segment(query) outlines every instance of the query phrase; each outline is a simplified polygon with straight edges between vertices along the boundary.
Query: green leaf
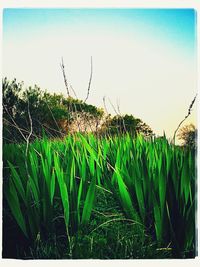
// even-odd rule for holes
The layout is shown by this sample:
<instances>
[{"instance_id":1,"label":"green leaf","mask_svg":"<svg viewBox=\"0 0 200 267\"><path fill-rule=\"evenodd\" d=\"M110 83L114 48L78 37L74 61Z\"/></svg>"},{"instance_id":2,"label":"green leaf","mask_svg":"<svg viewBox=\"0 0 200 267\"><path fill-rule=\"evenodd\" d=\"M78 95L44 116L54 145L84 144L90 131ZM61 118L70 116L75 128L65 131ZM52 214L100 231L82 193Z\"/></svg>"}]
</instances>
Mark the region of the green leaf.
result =
<instances>
[{"instance_id":1,"label":"green leaf","mask_svg":"<svg viewBox=\"0 0 200 267\"><path fill-rule=\"evenodd\" d=\"M29 177L28 181L26 182L29 183L30 183L30 191L32 192L33 200L34 200L37 207L38 209L39 207L40 200L39 198L39 194L37 188L33 179L31 178L33 177Z\"/></svg>"},{"instance_id":2,"label":"green leaf","mask_svg":"<svg viewBox=\"0 0 200 267\"><path fill-rule=\"evenodd\" d=\"M84 204L84 206L82 216L82 224L84 224L88 223L91 215L93 205L94 201L95 193L96 180L95 176L94 176L91 181L86 197Z\"/></svg>"},{"instance_id":3,"label":"green leaf","mask_svg":"<svg viewBox=\"0 0 200 267\"><path fill-rule=\"evenodd\" d=\"M19 194L23 200L25 205L27 205L27 202L24 189L20 178L17 172L12 164L8 161L8 164L11 170L12 178L12 180Z\"/></svg>"},{"instance_id":4,"label":"green leaf","mask_svg":"<svg viewBox=\"0 0 200 267\"><path fill-rule=\"evenodd\" d=\"M53 168L53 170L51 179L50 192L50 197L51 205L53 205L53 201L55 190L55 172Z\"/></svg>"},{"instance_id":5,"label":"green leaf","mask_svg":"<svg viewBox=\"0 0 200 267\"><path fill-rule=\"evenodd\" d=\"M64 181L63 175L64 177L63 170L60 168L58 156L54 153L54 158L55 170L59 186L61 197L62 202L64 211L64 215L66 227L68 227L69 223L69 199L67 187Z\"/></svg>"},{"instance_id":6,"label":"green leaf","mask_svg":"<svg viewBox=\"0 0 200 267\"><path fill-rule=\"evenodd\" d=\"M116 170L116 174L118 186L119 188L120 196L122 203L123 208L127 216L132 219L139 223L141 223L141 221L137 213L132 204L132 202L129 193L125 184L118 170Z\"/></svg>"},{"instance_id":7,"label":"green leaf","mask_svg":"<svg viewBox=\"0 0 200 267\"><path fill-rule=\"evenodd\" d=\"M161 213L157 202L155 198L154 199L154 207L153 209L154 213L155 227L156 233L156 237L158 242L161 243L162 239L162 226Z\"/></svg>"},{"instance_id":8,"label":"green leaf","mask_svg":"<svg viewBox=\"0 0 200 267\"><path fill-rule=\"evenodd\" d=\"M72 161L70 175L70 193L74 190L75 182L75 163L74 158L73 156Z\"/></svg>"},{"instance_id":9,"label":"green leaf","mask_svg":"<svg viewBox=\"0 0 200 267\"><path fill-rule=\"evenodd\" d=\"M94 149L87 141L82 135L79 135L79 136L81 139L83 143L83 144L87 150L90 154L91 158L92 156L93 158L99 166L98 160L98 156L97 153Z\"/></svg>"},{"instance_id":10,"label":"green leaf","mask_svg":"<svg viewBox=\"0 0 200 267\"><path fill-rule=\"evenodd\" d=\"M28 237L27 232L27 231L24 218L21 210L19 201L16 190L13 183L11 179L10 179L9 183L6 187L5 192L6 199L7 201L13 216L21 229L26 237Z\"/></svg>"}]
</instances>

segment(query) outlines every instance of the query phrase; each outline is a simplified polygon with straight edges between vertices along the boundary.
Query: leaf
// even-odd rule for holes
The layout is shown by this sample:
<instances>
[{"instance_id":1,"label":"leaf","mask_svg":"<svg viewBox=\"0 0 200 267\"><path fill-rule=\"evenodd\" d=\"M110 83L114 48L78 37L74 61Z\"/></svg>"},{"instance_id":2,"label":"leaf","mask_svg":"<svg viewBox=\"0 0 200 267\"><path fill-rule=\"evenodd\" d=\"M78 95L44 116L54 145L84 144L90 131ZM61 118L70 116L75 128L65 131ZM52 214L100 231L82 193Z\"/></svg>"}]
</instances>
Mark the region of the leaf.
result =
<instances>
[{"instance_id":1,"label":"leaf","mask_svg":"<svg viewBox=\"0 0 200 267\"><path fill-rule=\"evenodd\" d=\"M84 224L88 223L91 215L93 205L95 194L96 179L95 176L94 176L91 181L86 197L84 204L83 212L82 215L82 219L81 223Z\"/></svg>"},{"instance_id":2,"label":"leaf","mask_svg":"<svg viewBox=\"0 0 200 267\"><path fill-rule=\"evenodd\" d=\"M166 197L166 178L163 174L163 172L161 173L160 174L158 178L158 184L159 194L160 206L162 217L164 213L164 212Z\"/></svg>"},{"instance_id":3,"label":"leaf","mask_svg":"<svg viewBox=\"0 0 200 267\"><path fill-rule=\"evenodd\" d=\"M98 159L98 157L96 151L94 149L87 141L82 135L79 135L83 143L83 144L87 150L90 154L91 158L92 156L93 158L99 166Z\"/></svg>"},{"instance_id":4,"label":"leaf","mask_svg":"<svg viewBox=\"0 0 200 267\"><path fill-rule=\"evenodd\" d=\"M13 216L21 229L26 237L28 238L27 230L26 227L24 218L21 210L19 201L16 190L13 183L11 179L10 178L9 185L6 186L5 193L6 199L10 208L11 212L12 212Z\"/></svg>"},{"instance_id":5,"label":"leaf","mask_svg":"<svg viewBox=\"0 0 200 267\"><path fill-rule=\"evenodd\" d=\"M55 172L53 168L53 170L51 179L50 190L50 197L51 205L53 205L53 201L55 190Z\"/></svg>"},{"instance_id":6,"label":"leaf","mask_svg":"<svg viewBox=\"0 0 200 267\"><path fill-rule=\"evenodd\" d=\"M33 199L35 202L38 209L39 207L39 201L40 203L39 194L37 188L33 179L31 178L33 177L29 177L28 181L26 182L29 183L30 183L30 190L32 193Z\"/></svg>"},{"instance_id":7,"label":"leaf","mask_svg":"<svg viewBox=\"0 0 200 267\"><path fill-rule=\"evenodd\" d=\"M154 213L154 217L155 223L156 237L158 242L161 243L162 239L162 223L160 210L157 202L155 198L154 199L154 207L153 209Z\"/></svg>"},{"instance_id":8,"label":"leaf","mask_svg":"<svg viewBox=\"0 0 200 267\"><path fill-rule=\"evenodd\" d=\"M63 175L64 177L63 170L60 169L58 156L54 153L54 161L56 174L59 186L61 197L62 202L64 211L64 215L66 227L68 227L69 223L69 199L67 187L64 181Z\"/></svg>"},{"instance_id":9,"label":"leaf","mask_svg":"<svg viewBox=\"0 0 200 267\"><path fill-rule=\"evenodd\" d=\"M143 220L144 223L145 214L144 199L144 197L142 187L142 180L138 178L136 178L135 184L135 188L137 199L139 206L140 214Z\"/></svg>"},{"instance_id":10,"label":"leaf","mask_svg":"<svg viewBox=\"0 0 200 267\"><path fill-rule=\"evenodd\" d=\"M78 217L78 221L80 224L80 209L81 199L83 188L83 179L81 178L78 191L78 198L77 203Z\"/></svg>"},{"instance_id":11,"label":"leaf","mask_svg":"<svg viewBox=\"0 0 200 267\"><path fill-rule=\"evenodd\" d=\"M142 223L141 222L137 213L132 204L132 202L129 193L123 180L121 176L118 171L117 169L116 171L116 175L119 189L121 201L122 201L122 205L125 212L128 217L138 222L138 223Z\"/></svg>"},{"instance_id":12,"label":"leaf","mask_svg":"<svg viewBox=\"0 0 200 267\"><path fill-rule=\"evenodd\" d=\"M91 157L90 156L89 162L89 166L92 177L93 176L95 175L95 170L94 159Z\"/></svg>"},{"instance_id":13,"label":"leaf","mask_svg":"<svg viewBox=\"0 0 200 267\"><path fill-rule=\"evenodd\" d=\"M83 180L84 181L85 181L86 175L86 160L84 154L83 155L82 159L82 163L81 167L82 165L81 170L81 177Z\"/></svg>"},{"instance_id":14,"label":"leaf","mask_svg":"<svg viewBox=\"0 0 200 267\"><path fill-rule=\"evenodd\" d=\"M71 166L70 177L70 192L71 194L74 189L75 185L75 164L74 157L73 157Z\"/></svg>"},{"instance_id":15,"label":"leaf","mask_svg":"<svg viewBox=\"0 0 200 267\"><path fill-rule=\"evenodd\" d=\"M38 177L38 159L34 151L33 150L30 154L29 152L30 158L30 160L32 173L35 183L36 186L39 193Z\"/></svg>"},{"instance_id":16,"label":"leaf","mask_svg":"<svg viewBox=\"0 0 200 267\"><path fill-rule=\"evenodd\" d=\"M16 188L19 194L23 200L25 205L27 205L27 202L24 189L20 178L17 172L12 164L8 161L8 164L11 170L12 177L12 181L13 181Z\"/></svg>"},{"instance_id":17,"label":"leaf","mask_svg":"<svg viewBox=\"0 0 200 267\"><path fill-rule=\"evenodd\" d=\"M184 194L185 200L185 204L187 204L189 196L190 190L190 175L188 171L188 163L185 158L183 165L181 176L181 192L180 190L181 195Z\"/></svg>"},{"instance_id":18,"label":"leaf","mask_svg":"<svg viewBox=\"0 0 200 267\"><path fill-rule=\"evenodd\" d=\"M66 227L68 227L69 223L69 200L67 187L65 183L64 182L63 177L63 173L61 172L62 175L59 177L57 176L59 186L60 190L61 198L64 210L64 215Z\"/></svg>"}]
</instances>

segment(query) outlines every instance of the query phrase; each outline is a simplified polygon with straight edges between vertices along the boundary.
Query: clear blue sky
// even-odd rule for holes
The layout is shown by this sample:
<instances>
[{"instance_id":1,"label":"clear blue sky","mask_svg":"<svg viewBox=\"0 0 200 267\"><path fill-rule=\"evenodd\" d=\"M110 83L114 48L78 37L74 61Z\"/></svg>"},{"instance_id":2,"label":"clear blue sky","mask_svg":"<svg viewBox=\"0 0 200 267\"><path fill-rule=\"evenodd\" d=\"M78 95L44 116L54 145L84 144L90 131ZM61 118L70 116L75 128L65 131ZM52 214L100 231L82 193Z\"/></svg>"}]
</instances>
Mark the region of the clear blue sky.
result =
<instances>
[{"instance_id":1,"label":"clear blue sky","mask_svg":"<svg viewBox=\"0 0 200 267\"><path fill-rule=\"evenodd\" d=\"M118 100L120 105L121 113L131 113L147 123L160 135L164 129L170 137L180 120L184 117L191 100L196 92L196 15L194 10L190 9L4 9L3 16L3 74L11 79L15 77L20 81L22 80L28 85L36 84L50 91L65 92L64 85L59 65L62 55L65 61L68 80L74 87L79 97L85 98L90 68L90 56L93 56L94 70L90 97L88 101L92 104L103 106L102 99L105 94L115 105ZM108 111L113 112L108 102ZM190 120L194 122L196 117L192 116Z\"/></svg>"},{"instance_id":2,"label":"clear blue sky","mask_svg":"<svg viewBox=\"0 0 200 267\"><path fill-rule=\"evenodd\" d=\"M54 33L55 28L63 29L64 32L65 27L73 29L86 28L96 28L100 29L109 28L125 32L131 34L136 26L142 34L148 35L154 38L162 39L164 41L171 41L178 46L181 44L188 52L194 52L195 38L195 11L191 9L4 9L3 16L4 34L5 38L11 36L15 35L15 37L24 39L32 35L36 35L40 32L46 31L49 32L53 31Z\"/></svg>"}]
</instances>

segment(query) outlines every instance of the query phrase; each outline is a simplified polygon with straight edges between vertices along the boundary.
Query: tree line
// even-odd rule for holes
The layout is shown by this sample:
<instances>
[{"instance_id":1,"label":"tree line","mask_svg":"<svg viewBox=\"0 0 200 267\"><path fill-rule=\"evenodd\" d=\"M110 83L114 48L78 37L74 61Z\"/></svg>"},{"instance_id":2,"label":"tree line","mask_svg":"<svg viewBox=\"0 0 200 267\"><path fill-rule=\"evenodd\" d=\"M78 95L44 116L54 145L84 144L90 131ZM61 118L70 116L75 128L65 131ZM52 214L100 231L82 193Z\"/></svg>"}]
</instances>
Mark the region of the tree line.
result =
<instances>
[{"instance_id":1,"label":"tree line","mask_svg":"<svg viewBox=\"0 0 200 267\"><path fill-rule=\"evenodd\" d=\"M114 116L105 112L103 108L99 108L93 105L86 103L80 99L76 99L70 96L66 97L62 94L50 93L40 88L36 85L32 87L25 88L23 82L19 82L15 79L10 81L5 77L2 82L3 102L3 140L7 143L23 141L30 132L30 128L32 128L32 134L31 138L42 137L44 134L52 138L62 137L69 133L80 132L92 132L99 135L108 134L121 134L128 132L134 136L139 133L144 135L145 137L149 137L153 135L152 129L140 119L128 114L123 115L117 114Z\"/></svg>"},{"instance_id":2,"label":"tree line","mask_svg":"<svg viewBox=\"0 0 200 267\"><path fill-rule=\"evenodd\" d=\"M146 139L154 136L153 130L144 122L140 119L128 114L122 115L116 112L116 116L112 116L103 109L87 103L77 98L73 98L69 94L66 98L63 94L54 93L50 93L42 89L36 85L25 88L24 83L14 79L10 81L5 77L2 81L3 105L3 142L6 143L20 142L25 141L31 130L31 141L35 138L42 138L44 135L50 138L60 138L70 133L72 134L78 131L83 133L92 132L98 135L111 135L129 133L134 137L138 134L142 134ZM177 137L178 136L184 146L195 147L197 143L196 141L197 131L196 127L192 123L179 129Z\"/></svg>"}]
</instances>

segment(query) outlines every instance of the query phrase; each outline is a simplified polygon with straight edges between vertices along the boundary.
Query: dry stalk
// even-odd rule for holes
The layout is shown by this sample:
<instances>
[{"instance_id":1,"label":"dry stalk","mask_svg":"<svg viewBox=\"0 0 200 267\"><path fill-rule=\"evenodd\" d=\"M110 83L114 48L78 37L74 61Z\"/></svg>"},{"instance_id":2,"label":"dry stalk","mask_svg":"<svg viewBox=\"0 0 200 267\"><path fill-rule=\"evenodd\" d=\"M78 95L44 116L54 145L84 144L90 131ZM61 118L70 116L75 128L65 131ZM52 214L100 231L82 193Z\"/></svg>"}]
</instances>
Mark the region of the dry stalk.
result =
<instances>
[{"instance_id":1,"label":"dry stalk","mask_svg":"<svg viewBox=\"0 0 200 267\"><path fill-rule=\"evenodd\" d=\"M173 139L173 143L175 144L175 140L176 134L183 122L190 116L192 109L193 106L195 102L197 95L196 93L196 95L192 101L188 109L188 112L184 119L180 122L174 133Z\"/></svg>"},{"instance_id":2,"label":"dry stalk","mask_svg":"<svg viewBox=\"0 0 200 267\"><path fill-rule=\"evenodd\" d=\"M67 91L68 99L70 96L69 89L67 80L65 72L65 68L63 59L62 57L62 61L60 65L61 67L64 80L65 86Z\"/></svg>"},{"instance_id":3,"label":"dry stalk","mask_svg":"<svg viewBox=\"0 0 200 267\"><path fill-rule=\"evenodd\" d=\"M25 165L28 178L30 177L30 175L28 169L28 154L30 139L32 135L33 131L32 120L30 112L30 108L28 96L27 94L28 108L28 114L30 125L30 131L28 136L26 140L26 144L25 157Z\"/></svg>"},{"instance_id":4,"label":"dry stalk","mask_svg":"<svg viewBox=\"0 0 200 267\"><path fill-rule=\"evenodd\" d=\"M89 97L91 84L93 72L93 68L92 55L91 57L91 68L89 82L88 84L87 95L85 99L84 103L87 101L88 97Z\"/></svg>"}]
</instances>

